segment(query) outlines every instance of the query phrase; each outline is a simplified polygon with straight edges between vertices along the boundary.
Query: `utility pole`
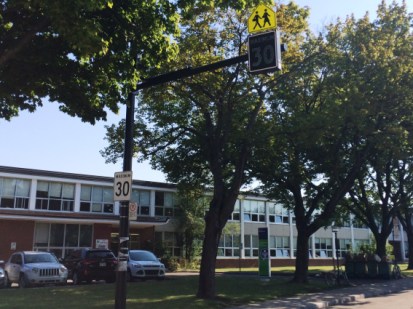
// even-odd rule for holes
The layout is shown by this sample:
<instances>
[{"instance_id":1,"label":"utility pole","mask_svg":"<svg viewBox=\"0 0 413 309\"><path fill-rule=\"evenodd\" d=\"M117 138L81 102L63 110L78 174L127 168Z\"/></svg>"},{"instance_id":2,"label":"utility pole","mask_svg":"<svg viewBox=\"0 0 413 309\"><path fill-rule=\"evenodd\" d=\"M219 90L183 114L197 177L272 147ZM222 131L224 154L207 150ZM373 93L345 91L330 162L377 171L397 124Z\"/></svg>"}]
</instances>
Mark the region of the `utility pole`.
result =
<instances>
[{"instance_id":1,"label":"utility pole","mask_svg":"<svg viewBox=\"0 0 413 309\"><path fill-rule=\"evenodd\" d=\"M122 309L126 308L126 286L127 268L128 252L129 230L129 200L120 202L119 217L119 237L118 260L116 280L116 285L115 308L118 309ZM128 98L129 103L127 106L126 115L125 136L123 166L123 172L132 172L133 144L133 134L135 107L135 93L131 92ZM132 182L127 190L132 191Z\"/></svg>"}]
</instances>

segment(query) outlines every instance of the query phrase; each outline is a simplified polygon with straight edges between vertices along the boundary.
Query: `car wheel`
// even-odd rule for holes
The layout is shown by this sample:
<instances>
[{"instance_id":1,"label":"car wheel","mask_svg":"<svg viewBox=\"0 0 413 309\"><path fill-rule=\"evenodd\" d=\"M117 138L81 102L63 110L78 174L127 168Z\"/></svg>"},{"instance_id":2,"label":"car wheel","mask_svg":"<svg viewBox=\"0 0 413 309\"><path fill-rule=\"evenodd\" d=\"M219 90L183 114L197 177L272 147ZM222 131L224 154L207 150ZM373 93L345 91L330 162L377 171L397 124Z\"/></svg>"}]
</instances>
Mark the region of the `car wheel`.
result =
<instances>
[{"instance_id":1,"label":"car wheel","mask_svg":"<svg viewBox=\"0 0 413 309\"><path fill-rule=\"evenodd\" d=\"M130 270L128 270L126 274L126 278L127 282L133 282L134 280L134 279L132 275Z\"/></svg>"},{"instance_id":2,"label":"car wheel","mask_svg":"<svg viewBox=\"0 0 413 309\"><path fill-rule=\"evenodd\" d=\"M19 280L19 287L22 288L26 288L30 286L29 281L28 283L27 277L23 274L21 274Z\"/></svg>"},{"instance_id":3,"label":"car wheel","mask_svg":"<svg viewBox=\"0 0 413 309\"><path fill-rule=\"evenodd\" d=\"M75 273L74 271L72 279L73 283L73 285L78 285L82 282L81 281L79 277L79 275L76 271Z\"/></svg>"},{"instance_id":4,"label":"car wheel","mask_svg":"<svg viewBox=\"0 0 413 309\"><path fill-rule=\"evenodd\" d=\"M5 278L4 287L8 288L11 287L12 284L9 279L8 276L7 272L5 272Z\"/></svg>"}]
</instances>

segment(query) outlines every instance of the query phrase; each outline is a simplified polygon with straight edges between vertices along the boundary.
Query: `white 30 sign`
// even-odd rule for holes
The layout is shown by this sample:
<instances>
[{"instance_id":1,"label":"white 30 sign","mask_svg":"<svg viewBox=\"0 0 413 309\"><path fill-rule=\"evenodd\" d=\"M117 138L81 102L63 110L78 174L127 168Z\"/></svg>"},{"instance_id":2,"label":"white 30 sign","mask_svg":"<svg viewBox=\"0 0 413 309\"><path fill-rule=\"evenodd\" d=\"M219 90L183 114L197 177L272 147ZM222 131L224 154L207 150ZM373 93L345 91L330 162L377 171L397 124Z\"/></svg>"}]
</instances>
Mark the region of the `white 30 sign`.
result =
<instances>
[{"instance_id":1,"label":"white 30 sign","mask_svg":"<svg viewBox=\"0 0 413 309\"><path fill-rule=\"evenodd\" d=\"M128 171L126 172L119 172L115 173L114 178L114 201L129 201L130 199L132 188L132 171Z\"/></svg>"}]
</instances>

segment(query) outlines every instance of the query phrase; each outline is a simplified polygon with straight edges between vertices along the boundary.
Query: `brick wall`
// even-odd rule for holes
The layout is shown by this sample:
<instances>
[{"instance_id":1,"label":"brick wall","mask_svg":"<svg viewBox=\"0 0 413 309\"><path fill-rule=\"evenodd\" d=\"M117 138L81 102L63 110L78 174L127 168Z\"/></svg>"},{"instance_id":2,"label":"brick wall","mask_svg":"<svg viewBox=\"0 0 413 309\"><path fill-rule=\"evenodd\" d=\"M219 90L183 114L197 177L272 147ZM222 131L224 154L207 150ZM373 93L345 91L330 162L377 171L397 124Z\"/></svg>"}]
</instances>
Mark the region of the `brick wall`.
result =
<instances>
[{"instance_id":1,"label":"brick wall","mask_svg":"<svg viewBox=\"0 0 413 309\"><path fill-rule=\"evenodd\" d=\"M92 246L95 247L96 245L96 239L107 239L108 241L108 245L110 248L111 240L111 235L112 229L111 225L107 224L94 224L94 230L93 241Z\"/></svg>"},{"instance_id":2,"label":"brick wall","mask_svg":"<svg viewBox=\"0 0 413 309\"><path fill-rule=\"evenodd\" d=\"M34 221L30 221L0 220L0 260L6 261L12 253L16 251L27 250L33 250L34 225ZM11 244L16 242L16 250L11 250Z\"/></svg>"}]
</instances>

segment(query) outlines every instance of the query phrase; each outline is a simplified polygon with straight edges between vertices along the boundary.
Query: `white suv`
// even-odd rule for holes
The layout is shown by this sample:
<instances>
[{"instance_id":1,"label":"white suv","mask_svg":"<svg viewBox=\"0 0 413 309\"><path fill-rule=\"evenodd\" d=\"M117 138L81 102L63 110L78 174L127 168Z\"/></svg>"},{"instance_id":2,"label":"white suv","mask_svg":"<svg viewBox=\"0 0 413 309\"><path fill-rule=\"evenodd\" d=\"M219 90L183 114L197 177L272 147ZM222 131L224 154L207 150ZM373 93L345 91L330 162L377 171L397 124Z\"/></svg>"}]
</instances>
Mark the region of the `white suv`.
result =
<instances>
[{"instance_id":1,"label":"white suv","mask_svg":"<svg viewBox=\"0 0 413 309\"><path fill-rule=\"evenodd\" d=\"M153 253L149 251L143 250L130 250L129 253L128 266L128 270L127 274L129 282L136 278L145 279L150 278L165 279L165 267Z\"/></svg>"},{"instance_id":2,"label":"white suv","mask_svg":"<svg viewBox=\"0 0 413 309\"><path fill-rule=\"evenodd\" d=\"M10 256L10 257L4 268L5 274L6 286L9 286L13 283L18 283L21 288L28 287L32 285L61 284L66 284L68 273L67 268L60 263L54 255L48 252L24 251L16 252Z\"/></svg>"}]
</instances>

